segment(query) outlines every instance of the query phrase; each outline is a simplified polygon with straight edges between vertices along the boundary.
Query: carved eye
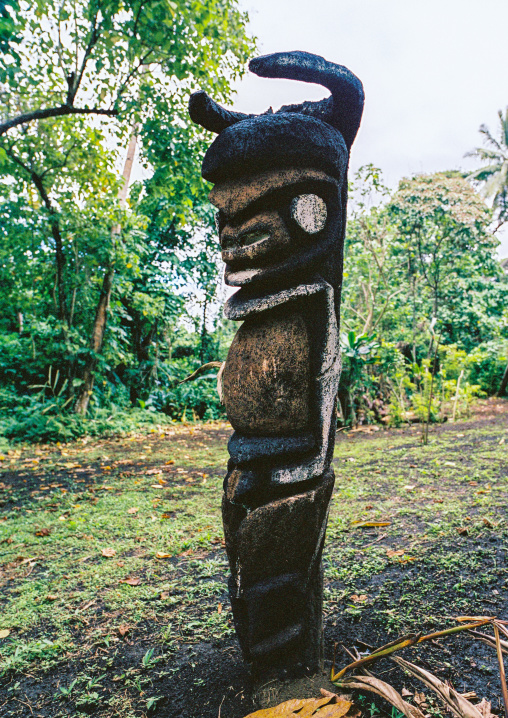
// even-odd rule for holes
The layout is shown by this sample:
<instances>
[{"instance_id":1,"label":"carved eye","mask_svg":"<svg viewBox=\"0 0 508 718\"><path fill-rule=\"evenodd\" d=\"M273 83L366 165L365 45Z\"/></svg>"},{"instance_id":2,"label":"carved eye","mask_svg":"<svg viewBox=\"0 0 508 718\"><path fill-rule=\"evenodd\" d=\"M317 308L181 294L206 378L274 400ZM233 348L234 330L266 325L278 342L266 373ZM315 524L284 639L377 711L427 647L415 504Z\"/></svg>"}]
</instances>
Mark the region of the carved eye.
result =
<instances>
[{"instance_id":1,"label":"carved eye","mask_svg":"<svg viewBox=\"0 0 508 718\"><path fill-rule=\"evenodd\" d=\"M326 204L322 198L314 194L303 194L294 198L291 203L291 216L306 233L313 234L320 232L326 224L327 212Z\"/></svg>"}]
</instances>

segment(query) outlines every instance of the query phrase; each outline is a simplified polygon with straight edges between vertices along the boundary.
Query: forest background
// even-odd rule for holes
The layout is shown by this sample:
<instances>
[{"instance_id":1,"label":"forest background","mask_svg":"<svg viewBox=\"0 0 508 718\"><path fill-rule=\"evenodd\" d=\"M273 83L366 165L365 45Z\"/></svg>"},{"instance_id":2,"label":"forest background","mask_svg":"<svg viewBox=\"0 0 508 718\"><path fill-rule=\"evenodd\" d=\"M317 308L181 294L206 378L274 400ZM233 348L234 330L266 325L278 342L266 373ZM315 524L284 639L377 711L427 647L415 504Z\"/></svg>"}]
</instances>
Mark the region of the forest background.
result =
<instances>
[{"instance_id":1,"label":"forest background","mask_svg":"<svg viewBox=\"0 0 508 718\"><path fill-rule=\"evenodd\" d=\"M191 91L205 88L219 101L231 103L233 82L244 73L247 59L257 52L246 17L234 0L78 0L74 1L0 2L0 237L0 442L66 440L87 434L99 434L170 422L216 419L226 416L216 390L216 376L237 327L224 319L220 311L225 295L213 209L207 199L209 187L200 177L201 157L212 138L189 121L186 104ZM504 393L508 379L508 277L499 255L496 234L508 219L508 112L499 114L499 134L482 127L484 146L475 151L481 168L469 175L456 171L417 175L403 179L394 191L385 186L381 170L368 163L351 178L342 309L343 366L337 420L342 425L375 422L396 425L406 421L453 419L466 412L474 396ZM132 164L137 152L145 169L145 180L132 181ZM182 380L204 366L190 382Z\"/></svg>"}]
</instances>

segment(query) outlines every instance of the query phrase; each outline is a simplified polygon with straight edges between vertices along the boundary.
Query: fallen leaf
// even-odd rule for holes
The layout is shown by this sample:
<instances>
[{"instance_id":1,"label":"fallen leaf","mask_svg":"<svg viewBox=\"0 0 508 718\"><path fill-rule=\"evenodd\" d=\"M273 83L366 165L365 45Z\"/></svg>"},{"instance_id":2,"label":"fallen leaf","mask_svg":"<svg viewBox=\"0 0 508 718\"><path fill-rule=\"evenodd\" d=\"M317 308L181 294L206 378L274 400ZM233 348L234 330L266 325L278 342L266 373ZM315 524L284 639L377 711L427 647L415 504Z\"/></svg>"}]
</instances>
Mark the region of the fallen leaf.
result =
<instances>
[{"instance_id":1,"label":"fallen leaf","mask_svg":"<svg viewBox=\"0 0 508 718\"><path fill-rule=\"evenodd\" d=\"M365 602L368 598L369 597L365 594L357 595L358 594L354 594L350 596L350 600L351 600L356 603L358 603Z\"/></svg>"},{"instance_id":2,"label":"fallen leaf","mask_svg":"<svg viewBox=\"0 0 508 718\"><path fill-rule=\"evenodd\" d=\"M120 625L117 630L120 636L123 637L130 631L130 627L127 625Z\"/></svg>"},{"instance_id":3,"label":"fallen leaf","mask_svg":"<svg viewBox=\"0 0 508 718\"><path fill-rule=\"evenodd\" d=\"M53 594L49 594L46 596L46 600L51 601L57 600L58 599L58 595Z\"/></svg>"},{"instance_id":4,"label":"fallen leaf","mask_svg":"<svg viewBox=\"0 0 508 718\"><path fill-rule=\"evenodd\" d=\"M373 509L373 505L369 504L365 506L365 510L369 510Z\"/></svg>"},{"instance_id":5,"label":"fallen leaf","mask_svg":"<svg viewBox=\"0 0 508 718\"><path fill-rule=\"evenodd\" d=\"M467 536L468 534L468 529L465 527L459 527L455 530L461 535Z\"/></svg>"},{"instance_id":6,"label":"fallen leaf","mask_svg":"<svg viewBox=\"0 0 508 718\"><path fill-rule=\"evenodd\" d=\"M401 692L402 697L408 697L413 695L411 692L404 687L403 688Z\"/></svg>"},{"instance_id":7,"label":"fallen leaf","mask_svg":"<svg viewBox=\"0 0 508 718\"><path fill-rule=\"evenodd\" d=\"M484 517L482 518L484 525L491 529L494 527L492 523L488 518Z\"/></svg>"},{"instance_id":8,"label":"fallen leaf","mask_svg":"<svg viewBox=\"0 0 508 718\"><path fill-rule=\"evenodd\" d=\"M48 528L43 528L39 530L38 529L35 533L35 536L49 536L51 532L52 531Z\"/></svg>"},{"instance_id":9,"label":"fallen leaf","mask_svg":"<svg viewBox=\"0 0 508 718\"><path fill-rule=\"evenodd\" d=\"M174 554L161 551L158 551L156 554L156 558L159 559L169 558L173 556L173 555Z\"/></svg>"},{"instance_id":10,"label":"fallen leaf","mask_svg":"<svg viewBox=\"0 0 508 718\"><path fill-rule=\"evenodd\" d=\"M169 460L165 462L165 465L171 465L175 463L174 460Z\"/></svg>"},{"instance_id":11,"label":"fallen leaf","mask_svg":"<svg viewBox=\"0 0 508 718\"><path fill-rule=\"evenodd\" d=\"M120 567L124 567L125 566L125 562L123 561L118 561L116 565Z\"/></svg>"},{"instance_id":12,"label":"fallen leaf","mask_svg":"<svg viewBox=\"0 0 508 718\"><path fill-rule=\"evenodd\" d=\"M126 579L122 579L118 582L121 583L126 584L132 586L136 586L140 584L141 580L140 578L136 577L131 577Z\"/></svg>"},{"instance_id":13,"label":"fallen leaf","mask_svg":"<svg viewBox=\"0 0 508 718\"><path fill-rule=\"evenodd\" d=\"M217 609L217 613L220 614L222 613L222 605L223 604L219 603Z\"/></svg>"},{"instance_id":14,"label":"fallen leaf","mask_svg":"<svg viewBox=\"0 0 508 718\"><path fill-rule=\"evenodd\" d=\"M101 552L102 556L107 557L114 557L116 553L116 550L112 548L103 548Z\"/></svg>"},{"instance_id":15,"label":"fallen leaf","mask_svg":"<svg viewBox=\"0 0 508 718\"><path fill-rule=\"evenodd\" d=\"M127 513L130 514L136 514L139 510L139 508L137 507L132 507L128 509Z\"/></svg>"},{"instance_id":16,"label":"fallen leaf","mask_svg":"<svg viewBox=\"0 0 508 718\"><path fill-rule=\"evenodd\" d=\"M193 550L191 549L189 549L177 555L180 556L187 556L192 554L193 552Z\"/></svg>"},{"instance_id":17,"label":"fallen leaf","mask_svg":"<svg viewBox=\"0 0 508 718\"><path fill-rule=\"evenodd\" d=\"M354 524L353 525L358 528L367 527L382 527L391 525L390 521L356 521L352 523Z\"/></svg>"},{"instance_id":18,"label":"fallen leaf","mask_svg":"<svg viewBox=\"0 0 508 718\"><path fill-rule=\"evenodd\" d=\"M2 639L8 637L10 634L10 630L8 629L4 629L0 630L0 639Z\"/></svg>"},{"instance_id":19,"label":"fallen leaf","mask_svg":"<svg viewBox=\"0 0 508 718\"><path fill-rule=\"evenodd\" d=\"M409 468L417 468L417 465L415 464L409 464Z\"/></svg>"},{"instance_id":20,"label":"fallen leaf","mask_svg":"<svg viewBox=\"0 0 508 718\"><path fill-rule=\"evenodd\" d=\"M260 710L248 715L246 718L309 718L314 715L317 718L340 718L346 715L351 707L352 703L333 694L317 699L292 699L272 708L264 709Z\"/></svg>"},{"instance_id":21,"label":"fallen leaf","mask_svg":"<svg viewBox=\"0 0 508 718\"><path fill-rule=\"evenodd\" d=\"M497 718L496 714L492 714L491 707L491 703L484 698L476 707L482 717L483 718Z\"/></svg>"},{"instance_id":22,"label":"fallen leaf","mask_svg":"<svg viewBox=\"0 0 508 718\"><path fill-rule=\"evenodd\" d=\"M165 600L165 599L169 598L169 592L163 591L165 592L161 592L160 597L161 600Z\"/></svg>"},{"instance_id":23,"label":"fallen leaf","mask_svg":"<svg viewBox=\"0 0 508 718\"><path fill-rule=\"evenodd\" d=\"M427 699L425 695L426 694L415 692L414 696L415 704L416 702L418 706L424 706L425 703L426 705Z\"/></svg>"},{"instance_id":24,"label":"fallen leaf","mask_svg":"<svg viewBox=\"0 0 508 718\"><path fill-rule=\"evenodd\" d=\"M161 516L162 519L169 519L174 518L175 514L171 512L164 512Z\"/></svg>"},{"instance_id":25,"label":"fallen leaf","mask_svg":"<svg viewBox=\"0 0 508 718\"><path fill-rule=\"evenodd\" d=\"M151 485L150 488L157 489L162 489L165 487L162 485L158 484L156 485Z\"/></svg>"},{"instance_id":26,"label":"fallen leaf","mask_svg":"<svg viewBox=\"0 0 508 718\"><path fill-rule=\"evenodd\" d=\"M403 556L404 554L404 550L392 550L388 549L386 552L387 557L392 558L398 556Z\"/></svg>"}]
</instances>

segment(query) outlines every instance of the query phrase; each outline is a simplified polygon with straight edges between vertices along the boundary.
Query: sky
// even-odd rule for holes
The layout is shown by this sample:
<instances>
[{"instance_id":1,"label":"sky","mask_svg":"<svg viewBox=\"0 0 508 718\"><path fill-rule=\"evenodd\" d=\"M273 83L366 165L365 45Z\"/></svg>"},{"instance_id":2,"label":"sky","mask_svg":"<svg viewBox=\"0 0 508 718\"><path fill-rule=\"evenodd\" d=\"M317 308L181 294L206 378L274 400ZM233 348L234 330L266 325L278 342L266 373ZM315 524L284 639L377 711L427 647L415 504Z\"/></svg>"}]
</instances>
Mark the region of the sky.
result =
<instances>
[{"instance_id":1,"label":"sky","mask_svg":"<svg viewBox=\"0 0 508 718\"><path fill-rule=\"evenodd\" d=\"M496 112L508 105L508 0L327 0L240 0L240 6L250 14L250 30L258 39L259 54L288 50L302 50L315 53L349 68L363 81L366 98L364 117L351 154L351 172L357 170L362 164L371 163L381 168L387 184L395 188L400 178L417 173L454 169L473 169L477 162L463 155L483 142L478 130L483 122L497 135L499 119ZM261 79L250 73L235 84L236 94L232 107L242 112L262 112L272 105L275 110L283 104L319 99L329 94L323 87L285 80ZM507 228L501 236L500 255L508 257L508 232Z\"/></svg>"}]
</instances>

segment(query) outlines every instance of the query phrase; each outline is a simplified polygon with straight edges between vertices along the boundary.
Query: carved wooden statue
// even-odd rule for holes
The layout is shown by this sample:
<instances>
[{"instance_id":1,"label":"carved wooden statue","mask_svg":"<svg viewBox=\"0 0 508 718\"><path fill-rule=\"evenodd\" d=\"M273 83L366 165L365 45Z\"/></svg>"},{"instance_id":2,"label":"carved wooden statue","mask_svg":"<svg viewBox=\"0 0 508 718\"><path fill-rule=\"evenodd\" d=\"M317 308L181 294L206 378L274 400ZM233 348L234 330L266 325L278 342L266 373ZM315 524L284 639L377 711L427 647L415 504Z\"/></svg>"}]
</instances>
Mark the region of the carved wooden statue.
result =
<instances>
[{"instance_id":1,"label":"carved wooden statue","mask_svg":"<svg viewBox=\"0 0 508 718\"><path fill-rule=\"evenodd\" d=\"M218 135L206 153L202 168L203 177L215 184L209 197L218 210L217 222L227 285L240 288L225 304L225 317L242 323L232 343L223 372L223 394L228 417L234 429L228 447L230 459L224 484L223 515L227 551L231 569L230 594L236 630L245 660L250 663L255 676L262 677L283 669L293 675L322 669L322 576L321 557L334 476L330 466L334 448L336 396L340 371L339 320L349 152L360 123L363 107L363 85L347 68L303 52L287 52L256 58L250 62L250 70L262 77L287 78L321 84L332 92L326 100L288 106L256 116L226 111L202 91L191 95L189 109L192 120Z\"/></svg>"}]
</instances>

